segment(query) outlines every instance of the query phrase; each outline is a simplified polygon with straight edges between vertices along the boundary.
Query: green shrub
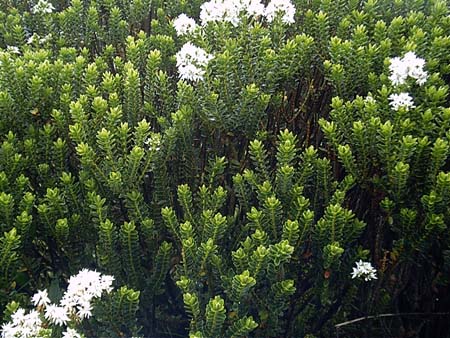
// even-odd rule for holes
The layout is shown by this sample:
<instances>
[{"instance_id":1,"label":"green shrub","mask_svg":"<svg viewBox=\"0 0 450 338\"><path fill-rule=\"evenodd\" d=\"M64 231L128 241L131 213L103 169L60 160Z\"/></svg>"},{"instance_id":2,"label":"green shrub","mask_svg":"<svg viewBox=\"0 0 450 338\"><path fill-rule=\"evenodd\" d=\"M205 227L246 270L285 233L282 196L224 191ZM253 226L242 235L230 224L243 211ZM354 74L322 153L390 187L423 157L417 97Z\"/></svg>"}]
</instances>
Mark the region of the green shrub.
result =
<instances>
[{"instance_id":1,"label":"green shrub","mask_svg":"<svg viewBox=\"0 0 450 338\"><path fill-rule=\"evenodd\" d=\"M183 212L182 218L178 221L172 208L163 208L162 216L177 242L181 263L175 274L179 276L176 284L183 290L185 307L191 317L191 335L212 336L230 336L239 335L235 331L245 335L254 329L256 336L304 335L313 328L312 318L319 323L336 305L336 300L348 293L352 283L342 283L348 279L350 267L357 258L366 258L368 252L354 245L365 225L354 217L353 213L342 206L346 193L354 185L354 179L348 176L340 184L332 178L330 160L319 158L314 148L308 148L299 156L296 137L286 130L280 134L276 154L275 171L269 171L267 164L272 161L260 140L250 141L249 152L254 169L247 169L241 174L236 174L233 178L237 204L230 210L225 209L226 193L222 186L201 185L195 196L188 185L179 185L178 190L178 200ZM220 309L220 317L216 318L212 303ZM291 314L287 319L283 315L286 310ZM221 210L228 210L223 216Z\"/></svg>"},{"instance_id":2,"label":"green shrub","mask_svg":"<svg viewBox=\"0 0 450 338\"><path fill-rule=\"evenodd\" d=\"M16 306L26 307L35 291L50 288L57 294L69 276L86 267L113 275L121 287L105 305L99 318L85 325L86 334L161 336L223 337L268 336L334 336L336 324L358 317L385 313L438 312L448 306L449 238L449 127L450 31L449 2L444 0L291 1L296 12L275 15L231 15L231 20L206 22L204 1L25 1L13 0L0 3L0 303L1 322L6 322ZM443 337L447 332L415 320L404 320L395 323L392 331ZM377 280L352 279L357 260L370 261L377 270ZM409 70L409 77L395 79L395 65L414 54L420 67ZM197 29L182 35L175 21L182 12L195 20ZM185 68L193 51L198 51L196 68Z\"/></svg>"}]
</instances>

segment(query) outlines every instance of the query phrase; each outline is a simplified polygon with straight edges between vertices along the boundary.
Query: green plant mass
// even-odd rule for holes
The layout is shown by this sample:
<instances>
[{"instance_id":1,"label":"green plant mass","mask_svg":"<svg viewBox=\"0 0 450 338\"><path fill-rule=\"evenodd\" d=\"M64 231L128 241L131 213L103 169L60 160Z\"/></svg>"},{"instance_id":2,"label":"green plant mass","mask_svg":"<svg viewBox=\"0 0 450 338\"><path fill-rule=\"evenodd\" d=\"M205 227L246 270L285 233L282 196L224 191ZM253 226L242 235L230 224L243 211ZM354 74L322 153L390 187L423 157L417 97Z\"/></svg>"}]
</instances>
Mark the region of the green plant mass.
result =
<instances>
[{"instance_id":1,"label":"green plant mass","mask_svg":"<svg viewBox=\"0 0 450 338\"><path fill-rule=\"evenodd\" d=\"M177 337L284 337L301 338L450 337L450 40L450 2L446 0L316 0L312 1L290 0L132 0L2 0L0 8L0 338Z\"/></svg>"}]
</instances>

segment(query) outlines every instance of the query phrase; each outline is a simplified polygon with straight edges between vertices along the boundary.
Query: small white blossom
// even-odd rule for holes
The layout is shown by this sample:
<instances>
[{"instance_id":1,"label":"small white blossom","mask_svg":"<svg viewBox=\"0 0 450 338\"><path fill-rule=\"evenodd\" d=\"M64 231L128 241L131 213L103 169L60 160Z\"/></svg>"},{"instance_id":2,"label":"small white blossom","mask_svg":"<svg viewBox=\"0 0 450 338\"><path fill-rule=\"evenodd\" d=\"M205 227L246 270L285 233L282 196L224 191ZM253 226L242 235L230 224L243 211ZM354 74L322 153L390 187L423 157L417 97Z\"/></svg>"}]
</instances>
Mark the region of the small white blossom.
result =
<instances>
[{"instance_id":1,"label":"small white blossom","mask_svg":"<svg viewBox=\"0 0 450 338\"><path fill-rule=\"evenodd\" d=\"M258 16L263 16L265 13L265 6L258 0L251 0L247 8L247 11L249 15Z\"/></svg>"},{"instance_id":2,"label":"small white blossom","mask_svg":"<svg viewBox=\"0 0 450 338\"><path fill-rule=\"evenodd\" d=\"M73 312L73 309L78 305L77 300L72 297L67 296L67 294L64 294L64 295L60 302L60 306L64 307L66 309L70 312Z\"/></svg>"},{"instance_id":3,"label":"small white blossom","mask_svg":"<svg viewBox=\"0 0 450 338\"><path fill-rule=\"evenodd\" d=\"M418 85L422 85L425 83L428 76L427 72L423 69L425 65L425 60L416 56L414 52L407 52L403 58L403 62L406 64L408 71L408 75L413 78L416 79L416 83L420 84Z\"/></svg>"},{"instance_id":4,"label":"small white blossom","mask_svg":"<svg viewBox=\"0 0 450 338\"><path fill-rule=\"evenodd\" d=\"M54 304L51 304L46 307L45 312L45 318L54 324L59 325L64 325L70 320L68 316L67 309L61 306L58 306Z\"/></svg>"},{"instance_id":5,"label":"small white blossom","mask_svg":"<svg viewBox=\"0 0 450 338\"><path fill-rule=\"evenodd\" d=\"M395 57L390 59L390 67L389 65L390 74L389 78L391 82L395 85L401 85L405 83L408 77L415 79L417 84L422 85L426 82L428 75L424 68L425 64L425 60L421 58L416 56L414 52L407 52L403 58Z\"/></svg>"},{"instance_id":6,"label":"small white blossom","mask_svg":"<svg viewBox=\"0 0 450 338\"><path fill-rule=\"evenodd\" d=\"M101 278L100 282L102 290L106 291L106 293L110 293L113 289L112 284L114 280L114 277L110 275L102 275Z\"/></svg>"},{"instance_id":7,"label":"small white blossom","mask_svg":"<svg viewBox=\"0 0 450 338\"><path fill-rule=\"evenodd\" d=\"M39 44L43 44L47 42L52 36L51 32L50 34L48 34L45 36L39 39Z\"/></svg>"},{"instance_id":8,"label":"small white blossom","mask_svg":"<svg viewBox=\"0 0 450 338\"><path fill-rule=\"evenodd\" d=\"M292 4L290 0L272 0L267 6L265 10L265 15L268 21L271 22L275 19L278 14L282 14L281 18L284 23L289 24L296 23L294 18L296 9L294 5Z\"/></svg>"},{"instance_id":9,"label":"small white blossom","mask_svg":"<svg viewBox=\"0 0 450 338\"><path fill-rule=\"evenodd\" d=\"M38 291L32 298L32 303L36 306L47 306L51 302L48 296L48 294L47 290L42 290L44 291Z\"/></svg>"},{"instance_id":10,"label":"small white blossom","mask_svg":"<svg viewBox=\"0 0 450 338\"><path fill-rule=\"evenodd\" d=\"M263 16L265 12L265 7L261 2L260 0L236 0L235 2L235 6L236 6L239 12L247 17L254 16Z\"/></svg>"},{"instance_id":11,"label":"small white blossom","mask_svg":"<svg viewBox=\"0 0 450 338\"><path fill-rule=\"evenodd\" d=\"M205 73L205 69L208 63L213 57L204 50L196 46L189 42L188 42L183 45L180 51L176 54L177 66L180 78L195 81L202 80Z\"/></svg>"},{"instance_id":12,"label":"small white blossom","mask_svg":"<svg viewBox=\"0 0 450 338\"><path fill-rule=\"evenodd\" d=\"M181 14L173 21L173 25L176 31L178 36L180 36L190 34L197 28L197 24L196 24L195 20L189 17L185 14Z\"/></svg>"},{"instance_id":13,"label":"small white blossom","mask_svg":"<svg viewBox=\"0 0 450 338\"><path fill-rule=\"evenodd\" d=\"M47 14L52 13L55 8L54 7L51 3L45 0L39 0L37 4L31 9L31 12L34 14L39 13L43 14Z\"/></svg>"},{"instance_id":14,"label":"small white blossom","mask_svg":"<svg viewBox=\"0 0 450 338\"><path fill-rule=\"evenodd\" d=\"M160 134L151 134L144 142L144 143L148 149L148 150L153 151L158 151L160 150L161 140Z\"/></svg>"},{"instance_id":15,"label":"small white blossom","mask_svg":"<svg viewBox=\"0 0 450 338\"><path fill-rule=\"evenodd\" d=\"M71 328L67 328L67 330L62 334L62 338L81 338L82 336L75 330Z\"/></svg>"},{"instance_id":16,"label":"small white blossom","mask_svg":"<svg viewBox=\"0 0 450 338\"><path fill-rule=\"evenodd\" d=\"M47 42L52 36L52 34L51 33L41 38L38 34L34 33L34 34L30 36L27 40L27 44L32 44L36 42L40 44L43 44Z\"/></svg>"},{"instance_id":17,"label":"small white blossom","mask_svg":"<svg viewBox=\"0 0 450 338\"><path fill-rule=\"evenodd\" d=\"M404 93L396 94L391 94L389 97L390 103L389 103L392 108L393 109L397 111L402 107L406 109L407 112L410 108L415 108L414 102L412 97L407 93L402 92Z\"/></svg>"},{"instance_id":18,"label":"small white blossom","mask_svg":"<svg viewBox=\"0 0 450 338\"><path fill-rule=\"evenodd\" d=\"M34 34L30 36L27 40L27 44L32 44L35 40L37 36L37 34Z\"/></svg>"},{"instance_id":19,"label":"small white blossom","mask_svg":"<svg viewBox=\"0 0 450 338\"><path fill-rule=\"evenodd\" d=\"M39 313L35 310L29 311L31 313L25 314L25 309L19 308L16 312L12 314L11 318L11 322L4 324L1 329L2 329L1 336L3 338L14 338L18 337L25 338L33 338L38 336L39 332L42 328L42 322L39 316Z\"/></svg>"},{"instance_id":20,"label":"small white blossom","mask_svg":"<svg viewBox=\"0 0 450 338\"><path fill-rule=\"evenodd\" d=\"M13 323L9 322L3 325L2 324L1 330L2 334L1 337L4 338L11 338L16 337L18 330Z\"/></svg>"},{"instance_id":21,"label":"small white blossom","mask_svg":"<svg viewBox=\"0 0 450 338\"><path fill-rule=\"evenodd\" d=\"M22 308L18 308L11 316L11 318L14 324L15 323L20 322L24 320L25 316L25 310Z\"/></svg>"},{"instance_id":22,"label":"small white blossom","mask_svg":"<svg viewBox=\"0 0 450 338\"><path fill-rule=\"evenodd\" d=\"M372 104L376 103L376 100L370 95L369 95L365 97L364 101L367 103Z\"/></svg>"},{"instance_id":23,"label":"small white blossom","mask_svg":"<svg viewBox=\"0 0 450 338\"><path fill-rule=\"evenodd\" d=\"M15 54L20 54L20 51L18 47L16 46L7 46L7 52L9 52Z\"/></svg>"},{"instance_id":24,"label":"small white blossom","mask_svg":"<svg viewBox=\"0 0 450 338\"><path fill-rule=\"evenodd\" d=\"M408 76L406 67L404 65L403 60L398 57L393 57L395 58L391 58L390 63L389 69L391 74L389 77L390 81L395 85L400 85L405 83Z\"/></svg>"},{"instance_id":25,"label":"small white blossom","mask_svg":"<svg viewBox=\"0 0 450 338\"><path fill-rule=\"evenodd\" d=\"M84 318L88 318L92 316L92 305L90 302L86 302L82 304L81 305L77 313L78 317L82 319Z\"/></svg>"},{"instance_id":26,"label":"small white blossom","mask_svg":"<svg viewBox=\"0 0 450 338\"><path fill-rule=\"evenodd\" d=\"M361 260L358 262L356 262L356 268L353 268L353 272L351 273L352 277L352 279L357 278L364 278L365 281L369 281L373 279L377 279L376 273L376 269L372 267L371 263L369 262L364 262Z\"/></svg>"}]
</instances>

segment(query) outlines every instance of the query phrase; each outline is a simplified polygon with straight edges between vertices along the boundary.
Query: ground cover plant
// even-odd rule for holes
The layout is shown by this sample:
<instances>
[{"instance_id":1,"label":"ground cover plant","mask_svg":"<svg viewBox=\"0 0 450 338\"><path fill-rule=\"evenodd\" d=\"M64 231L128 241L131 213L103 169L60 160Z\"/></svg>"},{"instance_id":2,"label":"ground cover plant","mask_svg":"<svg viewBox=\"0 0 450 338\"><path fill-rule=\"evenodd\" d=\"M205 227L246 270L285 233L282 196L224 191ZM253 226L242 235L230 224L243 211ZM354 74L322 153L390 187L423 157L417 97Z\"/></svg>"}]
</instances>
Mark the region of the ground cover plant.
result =
<instances>
[{"instance_id":1,"label":"ground cover plant","mask_svg":"<svg viewBox=\"0 0 450 338\"><path fill-rule=\"evenodd\" d=\"M214 0L208 1L111 0L33 1L6 0L0 2L0 314L1 337L333 337L449 337L450 281L450 144L450 2L442 0L325 0L303 1Z\"/></svg>"}]
</instances>

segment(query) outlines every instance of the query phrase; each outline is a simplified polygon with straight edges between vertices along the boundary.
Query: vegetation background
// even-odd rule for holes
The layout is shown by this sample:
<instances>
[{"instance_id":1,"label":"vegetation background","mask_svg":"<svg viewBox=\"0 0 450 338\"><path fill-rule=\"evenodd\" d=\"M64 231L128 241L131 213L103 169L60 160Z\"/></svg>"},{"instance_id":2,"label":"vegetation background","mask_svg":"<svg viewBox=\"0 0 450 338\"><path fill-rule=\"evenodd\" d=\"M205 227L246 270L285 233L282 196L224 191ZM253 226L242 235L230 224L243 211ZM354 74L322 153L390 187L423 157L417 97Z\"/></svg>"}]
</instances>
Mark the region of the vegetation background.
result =
<instances>
[{"instance_id":1,"label":"vegetation background","mask_svg":"<svg viewBox=\"0 0 450 338\"><path fill-rule=\"evenodd\" d=\"M105 300L91 320L79 324L86 336L205 337L362 337L449 337L450 279L449 224L450 177L449 168L450 114L448 90L450 82L450 3L442 0L331 0L291 1L295 7L295 24L285 24L279 17L272 22L259 18L242 19L238 25L213 21L191 36L178 36L172 22L183 12L199 22L202 1L100 0L51 1L54 11L35 11L36 2L4 0L0 1L0 313L0 322L7 322L15 309L30 305L29 297L39 290L48 289L52 300L58 301L69 277L85 267L115 276L118 289ZM180 81L175 55L188 40L214 55L201 81ZM397 87L389 79L389 63L411 51L426 61L427 82L420 86L411 79ZM368 282L351 278L352 268L359 259L372 262L379 279ZM414 98L415 108L394 110L389 95L407 91ZM369 319L335 329L335 325L356 318L390 313L396 316Z\"/></svg>"}]
</instances>

